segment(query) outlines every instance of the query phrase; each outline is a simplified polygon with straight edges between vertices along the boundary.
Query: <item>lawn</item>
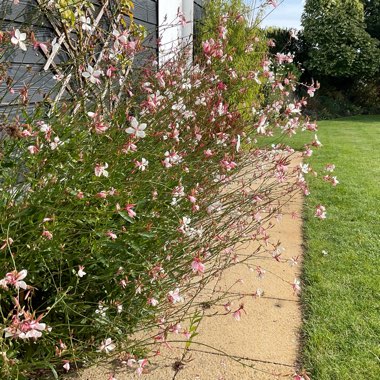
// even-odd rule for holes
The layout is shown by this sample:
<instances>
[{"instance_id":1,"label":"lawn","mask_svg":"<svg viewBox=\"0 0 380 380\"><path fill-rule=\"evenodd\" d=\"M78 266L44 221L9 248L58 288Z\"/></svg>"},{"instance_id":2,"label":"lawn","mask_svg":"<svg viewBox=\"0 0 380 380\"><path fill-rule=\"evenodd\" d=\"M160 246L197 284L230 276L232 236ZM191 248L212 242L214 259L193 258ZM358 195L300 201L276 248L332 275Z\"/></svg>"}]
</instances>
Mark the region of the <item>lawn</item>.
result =
<instances>
[{"instance_id":1,"label":"lawn","mask_svg":"<svg viewBox=\"0 0 380 380\"><path fill-rule=\"evenodd\" d=\"M320 122L318 136L324 146L309 159L309 163L323 175L323 168L326 163L334 163L336 167L335 174L341 183L335 188L319 179L311 178L311 194L306 200L304 216L304 230L305 258L303 272L303 287L302 300L304 307L302 362L313 380L380 379L380 197L380 116L362 116ZM324 204L327 209L327 220L315 219L312 207L316 204Z\"/></svg>"}]
</instances>

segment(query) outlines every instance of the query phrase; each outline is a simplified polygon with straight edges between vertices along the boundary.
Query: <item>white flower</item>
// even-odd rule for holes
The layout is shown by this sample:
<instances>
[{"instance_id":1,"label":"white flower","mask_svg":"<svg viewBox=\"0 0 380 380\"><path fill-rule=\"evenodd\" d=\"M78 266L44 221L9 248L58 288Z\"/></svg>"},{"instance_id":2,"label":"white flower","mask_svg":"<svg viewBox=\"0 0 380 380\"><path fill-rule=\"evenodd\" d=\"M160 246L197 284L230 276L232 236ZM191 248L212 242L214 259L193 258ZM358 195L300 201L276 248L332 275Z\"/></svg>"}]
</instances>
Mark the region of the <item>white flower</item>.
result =
<instances>
[{"instance_id":1,"label":"white flower","mask_svg":"<svg viewBox=\"0 0 380 380\"><path fill-rule=\"evenodd\" d=\"M139 124L136 118L132 117L131 120L131 127L130 127L126 129L126 133L130 134L134 134L136 137L143 138L146 136L145 130L148 124L144 123Z\"/></svg>"},{"instance_id":2,"label":"white flower","mask_svg":"<svg viewBox=\"0 0 380 380\"><path fill-rule=\"evenodd\" d=\"M178 302L183 302L184 300L182 296L180 296L179 292L179 288L177 288L173 291L169 291L168 295L169 303L170 301L173 305L174 304Z\"/></svg>"},{"instance_id":3,"label":"white flower","mask_svg":"<svg viewBox=\"0 0 380 380\"><path fill-rule=\"evenodd\" d=\"M60 141L59 137L55 137L53 141L53 142L50 143L50 146L52 150L55 150L59 145L63 145L63 142Z\"/></svg>"},{"instance_id":4,"label":"white flower","mask_svg":"<svg viewBox=\"0 0 380 380\"><path fill-rule=\"evenodd\" d=\"M27 49L27 48L24 42L26 39L26 33L21 33L19 29L16 29L14 33L14 35L11 39L11 41L14 45L18 45L21 50L26 51Z\"/></svg>"},{"instance_id":5,"label":"white flower","mask_svg":"<svg viewBox=\"0 0 380 380\"><path fill-rule=\"evenodd\" d=\"M309 168L309 164L302 164L301 162L300 167L302 172L306 174L309 173L310 169Z\"/></svg>"},{"instance_id":6,"label":"white flower","mask_svg":"<svg viewBox=\"0 0 380 380\"><path fill-rule=\"evenodd\" d=\"M81 266L80 264L79 269L77 273L80 278L84 277L86 274L86 272L84 270L84 266Z\"/></svg>"},{"instance_id":7,"label":"white flower","mask_svg":"<svg viewBox=\"0 0 380 380\"><path fill-rule=\"evenodd\" d=\"M188 226L191 222L191 218L184 216L182 219L182 220L181 224L185 226Z\"/></svg>"},{"instance_id":8,"label":"white flower","mask_svg":"<svg viewBox=\"0 0 380 380\"><path fill-rule=\"evenodd\" d=\"M70 365L69 361L66 361L64 365L63 366L64 369L68 372L70 369Z\"/></svg>"},{"instance_id":9,"label":"white flower","mask_svg":"<svg viewBox=\"0 0 380 380\"><path fill-rule=\"evenodd\" d=\"M100 83L99 77L102 73L103 72L99 70L95 70L91 65L88 65L87 70L87 71L82 72L82 76L90 81L91 83L96 84Z\"/></svg>"},{"instance_id":10,"label":"white flower","mask_svg":"<svg viewBox=\"0 0 380 380\"><path fill-rule=\"evenodd\" d=\"M51 131L51 127L43 121L39 123L40 131L44 133L49 133Z\"/></svg>"},{"instance_id":11,"label":"white flower","mask_svg":"<svg viewBox=\"0 0 380 380\"><path fill-rule=\"evenodd\" d=\"M51 54L54 55L56 54L59 49L61 44L57 41L57 38L54 38L51 44L52 46L52 50Z\"/></svg>"},{"instance_id":12,"label":"white flower","mask_svg":"<svg viewBox=\"0 0 380 380\"><path fill-rule=\"evenodd\" d=\"M239 152L241 144L241 137L242 136L238 135L237 136L236 151Z\"/></svg>"},{"instance_id":13,"label":"white flower","mask_svg":"<svg viewBox=\"0 0 380 380\"><path fill-rule=\"evenodd\" d=\"M115 349L116 347L117 346L113 343L111 338L108 338L104 340L97 351L98 352L100 352L105 351L103 352L109 353Z\"/></svg>"},{"instance_id":14,"label":"white flower","mask_svg":"<svg viewBox=\"0 0 380 380\"><path fill-rule=\"evenodd\" d=\"M108 309L108 307L103 306L100 302L98 306L99 307L95 310L95 314L97 314L102 318L106 318L106 312Z\"/></svg>"},{"instance_id":15,"label":"white flower","mask_svg":"<svg viewBox=\"0 0 380 380\"><path fill-rule=\"evenodd\" d=\"M149 163L149 161L144 158L142 158L141 161L136 161L136 163L135 164L138 169L138 170L145 171Z\"/></svg>"},{"instance_id":16,"label":"white flower","mask_svg":"<svg viewBox=\"0 0 380 380\"><path fill-rule=\"evenodd\" d=\"M81 16L79 20L82 25L82 30L87 31L91 33L93 29L93 27L91 25L91 21L89 17Z\"/></svg>"},{"instance_id":17,"label":"white flower","mask_svg":"<svg viewBox=\"0 0 380 380\"><path fill-rule=\"evenodd\" d=\"M179 98L178 102L174 103L172 106L172 110L177 111L182 111L182 112L186 110L186 106L183 103L183 98Z\"/></svg>"},{"instance_id":18,"label":"white flower","mask_svg":"<svg viewBox=\"0 0 380 380\"><path fill-rule=\"evenodd\" d=\"M205 97L197 97L195 103L195 105L198 105L207 106L206 99Z\"/></svg>"},{"instance_id":19,"label":"white flower","mask_svg":"<svg viewBox=\"0 0 380 380\"><path fill-rule=\"evenodd\" d=\"M289 33L291 38L295 38L293 39L297 40L299 39L297 33L298 35L298 33L297 29L293 29L295 28L291 29L290 29Z\"/></svg>"},{"instance_id":20,"label":"white flower","mask_svg":"<svg viewBox=\"0 0 380 380\"><path fill-rule=\"evenodd\" d=\"M159 301L158 300L154 298L150 298L148 301L149 304L154 307L158 305L159 303Z\"/></svg>"}]
</instances>

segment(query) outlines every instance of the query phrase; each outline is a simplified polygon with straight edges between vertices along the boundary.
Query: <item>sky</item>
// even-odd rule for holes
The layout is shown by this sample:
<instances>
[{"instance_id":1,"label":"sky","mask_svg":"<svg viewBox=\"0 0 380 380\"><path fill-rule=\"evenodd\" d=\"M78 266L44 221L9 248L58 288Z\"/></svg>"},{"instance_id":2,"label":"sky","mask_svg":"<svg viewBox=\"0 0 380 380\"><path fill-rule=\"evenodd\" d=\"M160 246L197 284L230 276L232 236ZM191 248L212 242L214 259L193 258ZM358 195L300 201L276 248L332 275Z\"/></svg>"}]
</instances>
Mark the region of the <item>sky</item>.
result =
<instances>
[{"instance_id":1,"label":"sky","mask_svg":"<svg viewBox=\"0 0 380 380\"><path fill-rule=\"evenodd\" d=\"M278 6L275 8L269 5L266 9L266 13L267 15L262 22L262 26L275 26L289 28L293 28L300 29L300 22L301 16L303 9L304 0L277 0ZM252 4L252 0L244 0L248 5Z\"/></svg>"}]
</instances>

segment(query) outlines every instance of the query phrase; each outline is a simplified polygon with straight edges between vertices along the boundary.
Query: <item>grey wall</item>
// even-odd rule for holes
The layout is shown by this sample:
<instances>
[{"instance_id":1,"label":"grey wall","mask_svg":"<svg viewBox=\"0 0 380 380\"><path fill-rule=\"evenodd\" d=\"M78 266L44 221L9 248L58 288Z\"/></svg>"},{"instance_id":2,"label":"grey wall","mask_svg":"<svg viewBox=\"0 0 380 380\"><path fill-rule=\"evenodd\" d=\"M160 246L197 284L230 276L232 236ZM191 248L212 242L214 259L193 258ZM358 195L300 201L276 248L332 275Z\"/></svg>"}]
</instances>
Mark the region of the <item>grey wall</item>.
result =
<instances>
[{"instance_id":1,"label":"grey wall","mask_svg":"<svg viewBox=\"0 0 380 380\"><path fill-rule=\"evenodd\" d=\"M194 0L194 17L195 21L201 19L203 12L203 7L204 1L202 0Z\"/></svg>"},{"instance_id":2,"label":"grey wall","mask_svg":"<svg viewBox=\"0 0 380 380\"><path fill-rule=\"evenodd\" d=\"M51 92L56 82L53 78L54 73L50 70L46 72L43 68L46 62L46 58L42 52L28 45L28 49L25 53L19 48L12 55L2 53L0 48L0 58L1 66L8 74L13 82L0 80L0 119L6 115L14 114L19 101L20 91L28 85L29 103L29 109L33 109L45 99ZM26 29L32 25L37 41L51 41L55 36L54 31L49 22L42 14L36 0L20 0L18 5L13 4L13 0L0 0L0 30ZM146 28L148 35L144 43L148 49L135 58L137 65L141 65L150 56L157 53L157 34L158 12L157 0L135 0L134 20ZM55 63L65 62L67 58L62 50L55 59ZM94 0L94 4L99 4L98 0ZM9 88L13 89L14 93L9 92ZM0 78L2 77L0 69Z\"/></svg>"},{"instance_id":3,"label":"grey wall","mask_svg":"<svg viewBox=\"0 0 380 380\"><path fill-rule=\"evenodd\" d=\"M41 103L51 92L56 82L53 78L54 73L50 71L44 72L43 68L46 62L46 58L40 50L36 50L29 46L26 53L18 49L11 55L5 55L0 52L1 67L6 65L5 69L13 80L12 82L0 81L0 119L6 115L13 114L18 107L20 92L24 87L28 86L30 109ZM42 15L35 0L20 0L18 5L14 5L13 0L0 0L0 30L11 30L19 28L23 30L32 25L37 41L51 41L55 36L53 29L46 18ZM134 20L146 28L148 35L144 43L148 49L136 57L136 65L141 65L149 57L157 53L158 6L158 0L135 0ZM202 17L202 10L203 0L194 0L194 15L195 21ZM55 62L64 62L67 58L63 50L55 57ZM14 95L9 91L10 87L14 90ZM94 4L99 4L98 0L94 0Z\"/></svg>"}]
</instances>

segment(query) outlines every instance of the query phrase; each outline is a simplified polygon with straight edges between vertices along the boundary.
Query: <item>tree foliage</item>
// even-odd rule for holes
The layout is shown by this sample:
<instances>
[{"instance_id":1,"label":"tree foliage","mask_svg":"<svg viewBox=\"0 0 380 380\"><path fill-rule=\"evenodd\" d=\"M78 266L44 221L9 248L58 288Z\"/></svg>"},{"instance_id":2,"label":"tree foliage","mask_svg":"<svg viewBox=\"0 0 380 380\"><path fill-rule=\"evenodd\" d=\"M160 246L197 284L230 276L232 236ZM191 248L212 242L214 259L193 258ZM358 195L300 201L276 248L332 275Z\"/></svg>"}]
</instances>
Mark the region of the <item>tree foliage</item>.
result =
<instances>
[{"instance_id":1,"label":"tree foliage","mask_svg":"<svg viewBox=\"0 0 380 380\"><path fill-rule=\"evenodd\" d=\"M361 0L363 1L364 9L365 21L367 25L366 31L373 37L379 40L380 40L380 0Z\"/></svg>"},{"instance_id":2,"label":"tree foliage","mask_svg":"<svg viewBox=\"0 0 380 380\"><path fill-rule=\"evenodd\" d=\"M217 40L224 33L228 32L228 37L226 45L227 61L230 61L229 67L225 72L224 82L235 89L234 94L228 101L240 105L241 113L250 112L251 106L260 103L262 97L260 94L261 84L252 81L252 86L248 89L243 89L241 82L236 80L236 76L253 76L259 69L267 54L268 49L264 38L265 34L262 29L256 26L250 26L248 21L249 9L242 0L214 0L205 2L204 11L204 17L202 23L199 28L199 34L202 41L211 40ZM226 26L224 30L221 26L226 20ZM231 57L234 57L232 62Z\"/></svg>"},{"instance_id":3,"label":"tree foliage","mask_svg":"<svg viewBox=\"0 0 380 380\"><path fill-rule=\"evenodd\" d=\"M379 41L371 36L366 30L364 7L360 0L307 0L302 18L305 40L311 46L305 64L308 69L319 75L341 78L349 78L370 77L376 74L379 68L378 64L380 57Z\"/></svg>"}]
</instances>

